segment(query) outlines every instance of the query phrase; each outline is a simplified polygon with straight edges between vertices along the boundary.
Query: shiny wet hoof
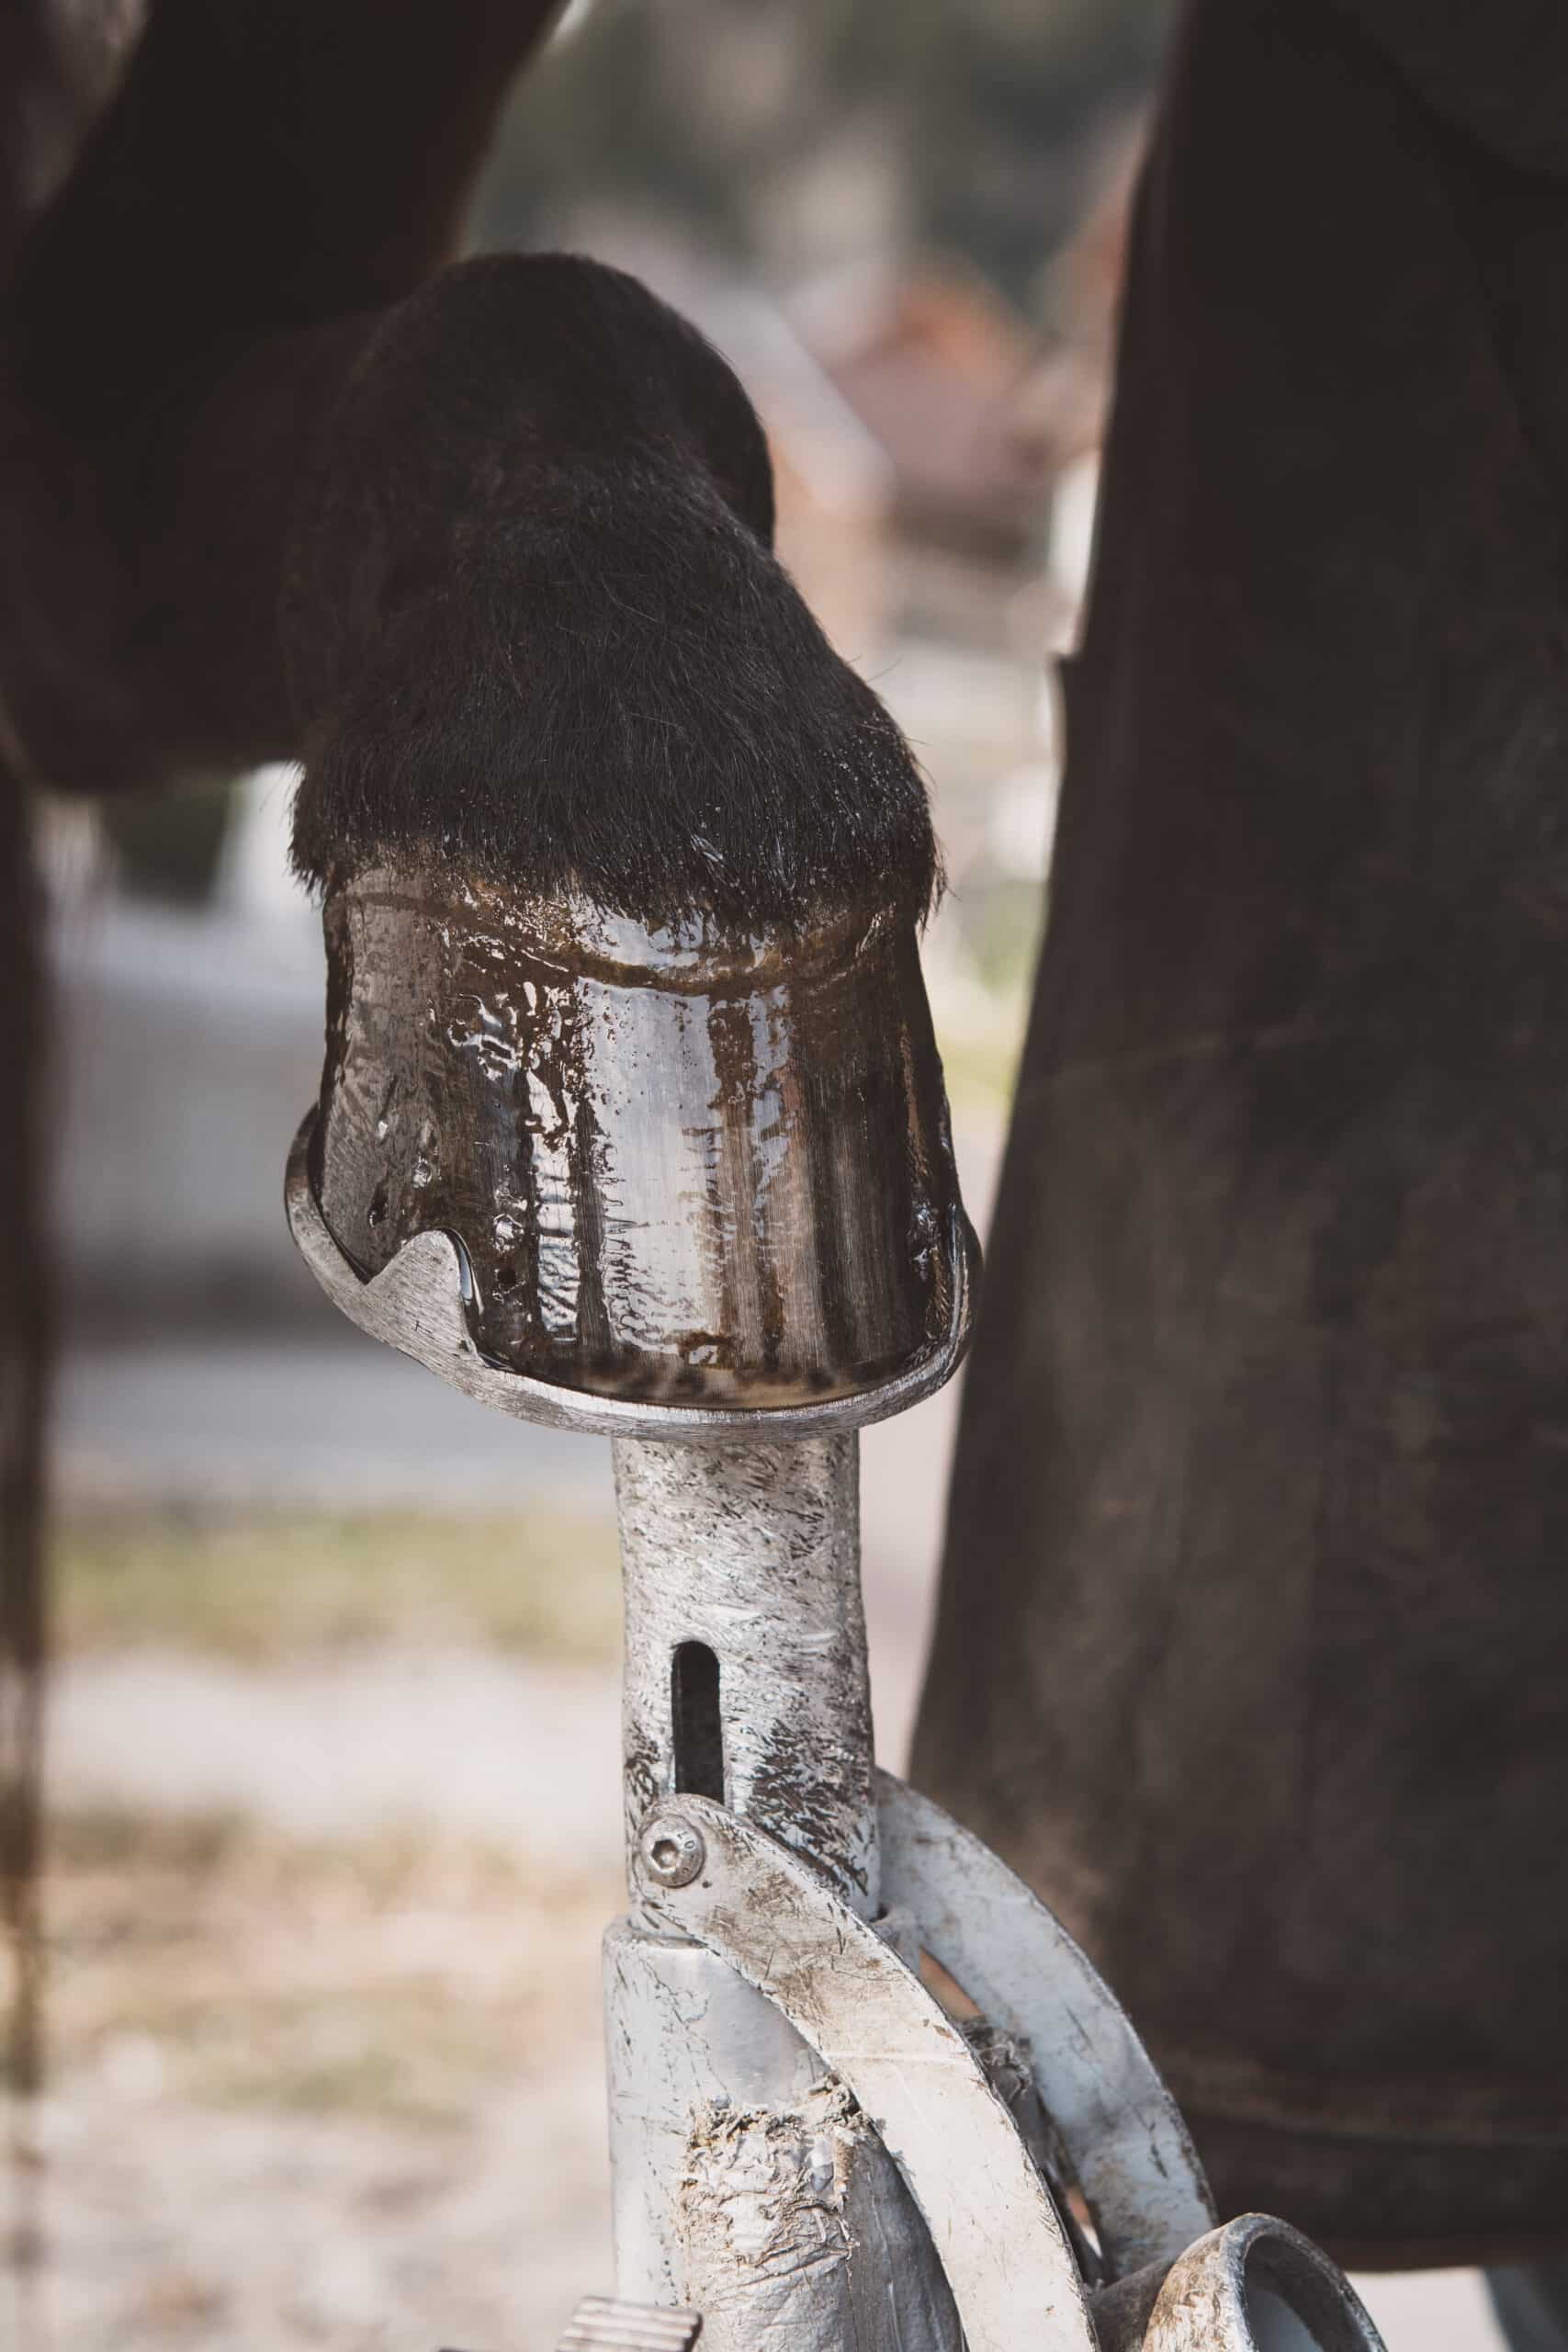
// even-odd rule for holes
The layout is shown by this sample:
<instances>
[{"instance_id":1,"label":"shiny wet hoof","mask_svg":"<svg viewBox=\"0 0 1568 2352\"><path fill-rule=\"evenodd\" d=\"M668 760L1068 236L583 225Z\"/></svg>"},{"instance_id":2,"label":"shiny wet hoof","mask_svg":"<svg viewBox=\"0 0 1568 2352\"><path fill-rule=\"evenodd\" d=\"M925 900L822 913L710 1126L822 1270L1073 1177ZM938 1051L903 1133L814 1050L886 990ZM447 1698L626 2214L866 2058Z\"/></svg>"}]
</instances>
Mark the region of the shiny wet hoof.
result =
<instances>
[{"instance_id":1,"label":"shiny wet hoof","mask_svg":"<svg viewBox=\"0 0 1568 2352\"><path fill-rule=\"evenodd\" d=\"M752 934L705 917L654 933L579 898L547 899L412 864L375 867L329 889L324 914L330 962L328 1038L310 1182L331 1236L365 1277L376 1274L417 1234L441 1228L459 1240L471 1273L470 1323L484 1352L510 1370L603 1396L735 1407L798 1406L880 1387L932 1353L951 1329L961 1223L942 1081L908 911L828 919L804 931Z\"/></svg>"}]
</instances>

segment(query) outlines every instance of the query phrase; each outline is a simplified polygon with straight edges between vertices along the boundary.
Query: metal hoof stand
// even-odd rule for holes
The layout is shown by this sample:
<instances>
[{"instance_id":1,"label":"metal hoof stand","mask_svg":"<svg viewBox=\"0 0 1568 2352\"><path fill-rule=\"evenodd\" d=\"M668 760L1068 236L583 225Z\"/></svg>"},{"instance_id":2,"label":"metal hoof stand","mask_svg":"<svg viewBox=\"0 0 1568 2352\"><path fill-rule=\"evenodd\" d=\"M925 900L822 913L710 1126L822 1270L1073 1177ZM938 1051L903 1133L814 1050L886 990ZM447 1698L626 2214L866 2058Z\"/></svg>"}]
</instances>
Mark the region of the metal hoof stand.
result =
<instances>
[{"instance_id":1,"label":"metal hoof stand","mask_svg":"<svg viewBox=\"0 0 1568 2352\"><path fill-rule=\"evenodd\" d=\"M978 1840L874 1762L859 1558L857 1429L925 1396L955 1368L967 1333L974 1249L957 1198L919 969L886 928L864 927L802 987L792 966L618 931L589 943L465 897L462 920L382 888L372 956L342 976L321 1113L306 1122L288 1167L288 1208L296 1240L321 1283L351 1319L501 1410L612 1436L625 1578L625 1792L630 1905L604 1946L617 2301L585 2301L566 2336L570 2352L686 2352L699 2326L706 2352L1127 2352L1373 2351L1378 2335L1341 2273L1293 2230L1254 2215L1220 2226L1181 2118L1114 1996L1044 1905ZM531 1213L555 1249L509 1255L511 1345L498 1354L486 1257L431 1181L442 1102L462 1080L464 1150L479 1155L486 1215L510 1238ZM400 1051L421 1065L424 1114L404 1193L377 1155L389 1066ZM395 1239L374 1270L337 1240L356 1212L332 1198L333 1167L346 1168ZM355 1011L388 959L419 976L412 1038ZM829 1102L818 1078L842 1078L846 1023L859 1059ZM539 1170L558 1143L571 1163L553 1189ZM913 1272L875 1262L895 1244L920 1261ZM854 1292L850 1346L833 1284ZM560 1080L562 1034L574 1040L572 1086ZM701 1325L673 1293L703 1289ZM658 1377L660 1351L698 1376Z\"/></svg>"}]
</instances>

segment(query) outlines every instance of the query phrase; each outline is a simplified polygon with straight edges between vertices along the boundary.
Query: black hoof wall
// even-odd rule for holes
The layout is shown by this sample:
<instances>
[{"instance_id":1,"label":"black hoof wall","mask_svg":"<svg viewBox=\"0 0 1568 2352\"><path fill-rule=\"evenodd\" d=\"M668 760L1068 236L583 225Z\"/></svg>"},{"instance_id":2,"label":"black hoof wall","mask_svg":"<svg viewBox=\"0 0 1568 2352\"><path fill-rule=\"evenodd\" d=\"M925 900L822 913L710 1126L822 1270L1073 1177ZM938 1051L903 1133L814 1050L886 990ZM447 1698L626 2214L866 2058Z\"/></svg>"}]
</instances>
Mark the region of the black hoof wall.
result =
<instances>
[{"instance_id":1,"label":"black hoof wall","mask_svg":"<svg viewBox=\"0 0 1568 2352\"><path fill-rule=\"evenodd\" d=\"M798 1406L880 1387L931 1354L951 1329L957 1191L942 1077L909 918L889 911L834 919L801 935L744 936L705 918L657 933L582 900L545 899L413 867L367 872L328 894L329 1037L312 1174L322 1217L340 1248L368 1278L420 1232L444 1228L461 1241L473 1273L475 1334L497 1363L565 1387L626 1400L751 1408Z\"/></svg>"}]
</instances>

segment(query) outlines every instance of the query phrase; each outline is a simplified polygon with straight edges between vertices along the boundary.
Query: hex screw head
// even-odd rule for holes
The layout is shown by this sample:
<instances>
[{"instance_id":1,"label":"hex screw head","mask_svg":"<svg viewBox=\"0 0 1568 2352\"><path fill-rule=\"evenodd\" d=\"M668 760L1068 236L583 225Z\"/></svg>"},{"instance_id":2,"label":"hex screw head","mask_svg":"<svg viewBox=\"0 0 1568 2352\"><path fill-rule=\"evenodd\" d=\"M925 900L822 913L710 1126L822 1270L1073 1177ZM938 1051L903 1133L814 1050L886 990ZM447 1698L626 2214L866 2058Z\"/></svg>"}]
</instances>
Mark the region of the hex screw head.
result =
<instances>
[{"instance_id":1,"label":"hex screw head","mask_svg":"<svg viewBox=\"0 0 1568 2352\"><path fill-rule=\"evenodd\" d=\"M696 1879L706 1861L705 1843L696 1826L680 1815L666 1815L647 1826L640 1835L639 1850L643 1866L649 1876L665 1888L682 1888Z\"/></svg>"}]
</instances>

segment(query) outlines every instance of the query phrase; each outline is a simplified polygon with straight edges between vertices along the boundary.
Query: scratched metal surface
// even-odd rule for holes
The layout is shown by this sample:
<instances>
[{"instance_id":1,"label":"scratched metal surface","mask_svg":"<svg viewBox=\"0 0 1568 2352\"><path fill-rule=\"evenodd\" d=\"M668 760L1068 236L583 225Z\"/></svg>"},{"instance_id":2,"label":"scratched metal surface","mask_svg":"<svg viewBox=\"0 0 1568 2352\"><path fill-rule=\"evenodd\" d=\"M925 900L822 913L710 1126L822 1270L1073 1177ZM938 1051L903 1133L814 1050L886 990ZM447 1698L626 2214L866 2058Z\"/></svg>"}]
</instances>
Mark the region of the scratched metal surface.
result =
<instances>
[{"instance_id":1,"label":"scratched metal surface","mask_svg":"<svg viewBox=\"0 0 1568 2352\"><path fill-rule=\"evenodd\" d=\"M922 1942L993 2024L1016 2036L1028 2051L1034 2079L1088 2201L1111 2278L1161 2258L1168 2262L1208 2231L1216 2217L1203 2173L1181 2116L1117 1998L1045 1905L986 1847L930 1801L886 1773L877 1773L885 1895L914 1913Z\"/></svg>"},{"instance_id":2,"label":"scratched metal surface","mask_svg":"<svg viewBox=\"0 0 1568 2352\"><path fill-rule=\"evenodd\" d=\"M1314 2245L1282 2222L1252 2213L1205 2234L1170 2267L1140 2335L1142 2352L1385 2352L1378 2330L1349 2282ZM1130 2352L1107 2327L1102 2352Z\"/></svg>"},{"instance_id":3,"label":"scratched metal surface","mask_svg":"<svg viewBox=\"0 0 1568 2352\"><path fill-rule=\"evenodd\" d=\"M614 1454L626 1605L624 1729L628 1842L633 1845L649 1807L679 1786L671 1719L671 1657L681 1643L704 1642L718 1662L725 1803L820 1867L845 1900L869 1918L880 1909L865 1626L859 1570L859 1466L856 1437L849 1433L799 1443L741 1442L719 1448L617 1439Z\"/></svg>"},{"instance_id":4,"label":"scratched metal surface","mask_svg":"<svg viewBox=\"0 0 1568 2352\"><path fill-rule=\"evenodd\" d=\"M653 1932L625 1919L610 1930L605 1948L616 2276L620 2293L701 2307L706 2352L754 2352L758 2345L784 2341L803 2352L962 2352L956 2313L923 2222L891 2157L853 2098L770 2001L713 1953L664 1928Z\"/></svg>"},{"instance_id":5,"label":"scratched metal surface","mask_svg":"<svg viewBox=\"0 0 1568 2352\"><path fill-rule=\"evenodd\" d=\"M694 1937L774 2003L851 2092L893 2157L927 2223L956 2306L968 2352L1014 2352L1021 2344L1046 2352L1096 2352L1096 2338L1074 2249L1023 2141L962 2033L872 1927L834 1896L819 1875L752 1826L704 1799L682 1796L660 1805L659 1818L678 1811L696 1826L706 1844L706 1865L694 1883L671 1891L643 1874L642 1899L670 1931Z\"/></svg>"}]
</instances>

